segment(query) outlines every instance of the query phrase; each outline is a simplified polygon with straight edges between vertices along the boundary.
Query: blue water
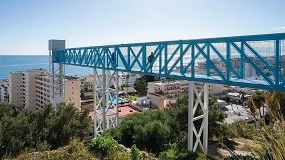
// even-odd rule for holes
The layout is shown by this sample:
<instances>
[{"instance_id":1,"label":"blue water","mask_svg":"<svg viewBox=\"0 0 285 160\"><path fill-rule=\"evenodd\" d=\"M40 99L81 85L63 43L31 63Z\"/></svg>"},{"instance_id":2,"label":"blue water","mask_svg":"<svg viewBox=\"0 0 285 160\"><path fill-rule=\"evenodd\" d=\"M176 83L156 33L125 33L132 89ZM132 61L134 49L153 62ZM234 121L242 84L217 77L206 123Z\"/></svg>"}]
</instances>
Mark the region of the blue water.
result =
<instances>
[{"instance_id":1,"label":"blue water","mask_svg":"<svg viewBox=\"0 0 285 160\"><path fill-rule=\"evenodd\" d=\"M121 98L118 98L118 103L122 103L126 101ZM114 98L110 101L112 101L112 103L116 103L116 98Z\"/></svg>"},{"instance_id":2,"label":"blue water","mask_svg":"<svg viewBox=\"0 0 285 160\"><path fill-rule=\"evenodd\" d=\"M44 69L49 70L49 65L48 63L49 57L46 55L0 55L0 79L8 79L8 76L10 72L23 71L27 69L37 69L41 68ZM75 76L75 75L79 76L83 76L88 75L93 73L91 68L87 68L72 66L67 66L66 64L65 69L65 73L66 75Z\"/></svg>"}]
</instances>

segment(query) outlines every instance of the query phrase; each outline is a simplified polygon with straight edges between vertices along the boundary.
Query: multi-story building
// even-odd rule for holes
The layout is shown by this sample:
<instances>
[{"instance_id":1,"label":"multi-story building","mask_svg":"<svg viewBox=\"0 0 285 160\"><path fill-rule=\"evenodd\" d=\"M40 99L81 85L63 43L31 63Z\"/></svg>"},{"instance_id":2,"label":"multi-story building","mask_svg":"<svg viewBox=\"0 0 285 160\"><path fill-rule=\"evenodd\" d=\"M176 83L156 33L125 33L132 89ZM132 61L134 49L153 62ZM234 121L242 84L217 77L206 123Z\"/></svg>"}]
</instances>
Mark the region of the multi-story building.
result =
<instances>
[{"instance_id":1,"label":"multi-story building","mask_svg":"<svg viewBox=\"0 0 285 160\"><path fill-rule=\"evenodd\" d=\"M244 76L245 78L252 77L256 76L256 72L255 69L253 69L251 65L248 63L244 63Z\"/></svg>"},{"instance_id":2,"label":"multi-story building","mask_svg":"<svg viewBox=\"0 0 285 160\"><path fill-rule=\"evenodd\" d=\"M8 80L4 80L0 81L0 103L4 102L8 102L9 101L9 97L8 90L9 84Z\"/></svg>"},{"instance_id":3,"label":"multi-story building","mask_svg":"<svg viewBox=\"0 0 285 160\"><path fill-rule=\"evenodd\" d=\"M41 69L34 69L32 70L28 70L20 72L11 72L9 75L9 100L13 105L18 106L24 107L26 108L31 107L35 108L36 106L36 100L35 98L36 94L35 89L36 85L35 80L36 82L35 76L45 74L46 71Z\"/></svg>"},{"instance_id":4,"label":"multi-story building","mask_svg":"<svg viewBox=\"0 0 285 160\"><path fill-rule=\"evenodd\" d=\"M177 98L179 98L183 93L189 89L189 81L184 80L176 81L170 80L172 81L163 81L149 82L148 85L147 98L151 98L151 103L156 106L160 109L164 109L171 105L172 104L176 103ZM223 93L224 91L224 86L219 84L209 84L209 93L212 94L216 94ZM198 91L201 91L204 83L196 82L195 81L195 85Z\"/></svg>"},{"instance_id":5,"label":"multi-story building","mask_svg":"<svg viewBox=\"0 0 285 160\"><path fill-rule=\"evenodd\" d=\"M189 86L189 82L187 81L176 81L170 80L172 81L161 81L149 82L148 85L147 98L151 99L151 104L156 106L161 110L165 109L166 108L172 104L176 103L176 100L183 92L187 90Z\"/></svg>"},{"instance_id":6,"label":"multi-story building","mask_svg":"<svg viewBox=\"0 0 285 160\"><path fill-rule=\"evenodd\" d=\"M129 87L134 87L134 84L136 80L138 77L138 75L136 74L127 74L123 73L123 74L118 75L118 84L119 86L126 85L131 86Z\"/></svg>"},{"instance_id":7,"label":"multi-story building","mask_svg":"<svg viewBox=\"0 0 285 160\"><path fill-rule=\"evenodd\" d=\"M89 92L87 91L92 91L94 86L94 84L93 77L94 77L93 75L89 75L89 76L80 77L81 81L81 90L84 91Z\"/></svg>"},{"instance_id":8,"label":"multi-story building","mask_svg":"<svg viewBox=\"0 0 285 160\"><path fill-rule=\"evenodd\" d=\"M45 104L51 103L51 88L50 79L48 74L45 70L41 69L34 69L32 70L28 70L21 72L14 72L10 73L9 78L9 99L11 103L17 106L23 107L27 108L30 107L38 109L42 109ZM64 101L74 103L75 107L79 109L80 107L80 80L76 78L72 77L66 77L65 80L64 91L65 89Z\"/></svg>"},{"instance_id":9,"label":"multi-story building","mask_svg":"<svg viewBox=\"0 0 285 160\"><path fill-rule=\"evenodd\" d=\"M68 103L73 103L77 109L80 109L81 104L80 101L80 87L81 81L78 79L79 78L66 76L65 78L64 87L64 101ZM36 106L39 108L43 108L45 104L51 103L50 95L51 91L50 83L50 79L48 75L40 75L36 76Z\"/></svg>"}]
</instances>

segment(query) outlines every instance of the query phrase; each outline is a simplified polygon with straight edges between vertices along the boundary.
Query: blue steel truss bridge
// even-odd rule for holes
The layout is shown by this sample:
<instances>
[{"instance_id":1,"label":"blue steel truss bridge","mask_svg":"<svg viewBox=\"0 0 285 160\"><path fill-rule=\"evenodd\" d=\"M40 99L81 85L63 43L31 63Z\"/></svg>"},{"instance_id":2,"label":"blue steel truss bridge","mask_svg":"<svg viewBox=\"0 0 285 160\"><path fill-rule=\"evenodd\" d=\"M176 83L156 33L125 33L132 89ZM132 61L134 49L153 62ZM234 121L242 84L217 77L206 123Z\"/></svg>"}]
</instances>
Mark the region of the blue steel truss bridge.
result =
<instances>
[{"instance_id":1,"label":"blue steel truss bridge","mask_svg":"<svg viewBox=\"0 0 285 160\"><path fill-rule=\"evenodd\" d=\"M147 75L157 76L189 81L188 134L188 149L196 151L198 147L207 153L208 139L208 109L209 83L252 88L267 90L285 91L285 33L279 33L277 34L270 34L243 36L183 40L137 43L70 48L66 49L64 40L49 40L50 60L50 69L52 77L52 102L55 103L63 99L64 91L62 87L64 83L64 65L72 65L84 67L89 67L94 69L94 137L99 136L103 131L109 127L115 127L118 123L118 100L115 104L109 101L114 98L118 99L118 71L124 72ZM194 82L203 82L203 89L199 91L196 87ZM202 119L202 123L200 128L195 128L194 121ZM198 107L202 108L203 114L198 116L194 116ZM115 90L109 87L115 85Z\"/></svg>"}]
</instances>

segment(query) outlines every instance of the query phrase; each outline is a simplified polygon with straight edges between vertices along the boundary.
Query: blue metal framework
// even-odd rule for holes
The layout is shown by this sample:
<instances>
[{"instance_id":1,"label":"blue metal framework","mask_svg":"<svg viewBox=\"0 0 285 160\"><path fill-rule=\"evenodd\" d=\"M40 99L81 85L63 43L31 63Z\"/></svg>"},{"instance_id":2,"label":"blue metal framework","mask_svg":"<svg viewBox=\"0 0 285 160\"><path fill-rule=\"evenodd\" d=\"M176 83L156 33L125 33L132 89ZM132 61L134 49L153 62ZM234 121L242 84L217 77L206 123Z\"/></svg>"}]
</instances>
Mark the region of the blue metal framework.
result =
<instances>
[{"instance_id":1,"label":"blue metal framework","mask_svg":"<svg viewBox=\"0 0 285 160\"><path fill-rule=\"evenodd\" d=\"M120 71L140 74L151 75L179 79L236 86L247 87L261 89L281 91L285 91L285 83L284 79L285 67L285 33L279 33L277 34L270 34L216 38L184 40L138 43L98 46L94 46L78 48L72 48L53 51L52 62L54 63L81 66L109 70ZM152 53L151 61L148 59Z\"/></svg>"}]
</instances>

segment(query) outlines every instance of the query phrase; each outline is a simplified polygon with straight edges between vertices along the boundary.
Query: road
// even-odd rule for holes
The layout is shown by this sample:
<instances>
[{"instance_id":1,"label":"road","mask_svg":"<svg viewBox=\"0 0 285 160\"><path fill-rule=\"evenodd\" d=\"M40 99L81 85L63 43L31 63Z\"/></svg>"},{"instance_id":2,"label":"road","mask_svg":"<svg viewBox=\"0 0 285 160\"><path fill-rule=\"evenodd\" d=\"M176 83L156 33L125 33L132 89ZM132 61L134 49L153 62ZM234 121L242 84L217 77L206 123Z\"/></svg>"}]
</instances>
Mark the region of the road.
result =
<instances>
[{"instance_id":1,"label":"road","mask_svg":"<svg viewBox=\"0 0 285 160\"><path fill-rule=\"evenodd\" d=\"M225 111L225 113L229 116L225 119L225 123L230 124L234 122L234 121L241 120L245 120L250 118L249 112L249 108L242 107L241 105L231 104L233 105L227 105Z\"/></svg>"}]
</instances>

